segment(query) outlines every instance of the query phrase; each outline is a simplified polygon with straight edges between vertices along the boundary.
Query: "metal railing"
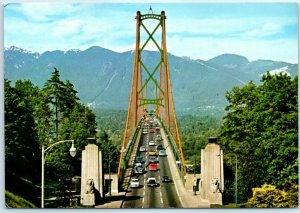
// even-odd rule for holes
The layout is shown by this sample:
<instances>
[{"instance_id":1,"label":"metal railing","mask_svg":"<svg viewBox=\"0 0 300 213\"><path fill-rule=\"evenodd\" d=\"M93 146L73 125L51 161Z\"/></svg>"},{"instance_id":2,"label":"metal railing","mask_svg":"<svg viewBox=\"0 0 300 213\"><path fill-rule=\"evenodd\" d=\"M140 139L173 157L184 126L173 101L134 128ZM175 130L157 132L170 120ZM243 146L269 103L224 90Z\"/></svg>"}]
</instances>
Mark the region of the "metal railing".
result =
<instances>
[{"instance_id":1,"label":"metal railing","mask_svg":"<svg viewBox=\"0 0 300 213\"><path fill-rule=\"evenodd\" d=\"M184 173L182 160L179 151L178 147L173 138L171 134L166 127L164 123L161 119L159 119L166 134L168 143L170 146L175 157L175 161L178 161L179 159L180 163L180 167L178 168L180 171L180 176L183 183L184 184L185 184L185 180ZM175 162L176 164L177 166L177 163Z\"/></svg>"},{"instance_id":2,"label":"metal railing","mask_svg":"<svg viewBox=\"0 0 300 213\"><path fill-rule=\"evenodd\" d=\"M144 119L142 118L139 122L132 135L130 139L125 148L125 149L122 161L121 170L119 179L119 183L122 183L124 179L124 173L127 168L129 162L134 146L135 143L137 139L138 134L142 126Z\"/></svg>"}]
</instances>

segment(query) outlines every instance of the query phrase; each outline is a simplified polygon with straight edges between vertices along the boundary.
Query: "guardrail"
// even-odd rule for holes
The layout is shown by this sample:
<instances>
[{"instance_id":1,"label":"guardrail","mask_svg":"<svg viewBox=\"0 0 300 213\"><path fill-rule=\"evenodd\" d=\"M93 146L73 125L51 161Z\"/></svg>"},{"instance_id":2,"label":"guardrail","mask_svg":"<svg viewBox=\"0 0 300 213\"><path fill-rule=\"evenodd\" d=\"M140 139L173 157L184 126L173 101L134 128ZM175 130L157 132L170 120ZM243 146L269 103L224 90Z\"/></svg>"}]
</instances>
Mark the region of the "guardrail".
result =
<instances>
[{"instance_id":1,"label":"guardrail","mask_svg":"<svg viewBox=\"0 0 300 213\"><path fill-rule=\"evenodd\" d=\"M175 157L175 161L180 161L180 167L178 168L180 171L180 176L183 183L184 185L185 183L184 171L182 167L183 165L180 153L178 147L173 138L171 134L167 128L166 127L164 123L161 119L159 119L165 132L167 137L168 143L170 146ZM175 162L176 164L177 166L177 162Z\"/></svg>"},{"instance_id":2,"label":"guardrail","mask_svg":"<svg viewBox=\"0 0 300 213\"><path fill-rule=\"evenodd\" d=\"M119 178L119 183L122 183L124 178L124 172L127 168L135 143L139 132L142 126L144 119L142 118L139 122L132 135L130 139L125 148L125 149L122 161L121 170L120 174L121 174ZM119 185L120 187L120 184Z\"/></svg>"}]
</instances>

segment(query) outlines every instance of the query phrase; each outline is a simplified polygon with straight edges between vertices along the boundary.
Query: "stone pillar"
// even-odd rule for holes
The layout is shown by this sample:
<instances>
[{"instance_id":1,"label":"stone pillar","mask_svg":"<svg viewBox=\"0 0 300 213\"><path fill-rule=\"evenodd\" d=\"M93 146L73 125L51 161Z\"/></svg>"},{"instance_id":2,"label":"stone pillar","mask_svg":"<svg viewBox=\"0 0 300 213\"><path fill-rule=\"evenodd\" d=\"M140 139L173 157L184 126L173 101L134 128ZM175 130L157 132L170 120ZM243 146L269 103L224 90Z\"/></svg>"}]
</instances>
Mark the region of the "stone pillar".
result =
<instances>
[{"instance_id":1,"label":"stone pillar","mask_svg":"<svg viewBox=\"0 0 300 213\"><path fill-rule=\"evenodd\" d=\"M222 205L222 193L224 189L224 183L223 160L223 152L218 144L214 143L215 141L210 139L208 145L203 149L201 151L201 174L200 193L202 198L208 200L212 204L217 204Z\"/></svg>"},{"instance_id":2,"label":"stone pillar","mask_svg":"<svg viewBox=\"0 0 300 213\"><path fill-rule=\"evenodd\" d=\"M93 206L99 203L101 198L103 198L104 194L103 195L104 181L104 176L102 166L102 152L100 151L99 150L97 145L93 144L88 144L82 152L82 156L81 187L81 204L87 206Z\"/></svg>"}]
</instances>

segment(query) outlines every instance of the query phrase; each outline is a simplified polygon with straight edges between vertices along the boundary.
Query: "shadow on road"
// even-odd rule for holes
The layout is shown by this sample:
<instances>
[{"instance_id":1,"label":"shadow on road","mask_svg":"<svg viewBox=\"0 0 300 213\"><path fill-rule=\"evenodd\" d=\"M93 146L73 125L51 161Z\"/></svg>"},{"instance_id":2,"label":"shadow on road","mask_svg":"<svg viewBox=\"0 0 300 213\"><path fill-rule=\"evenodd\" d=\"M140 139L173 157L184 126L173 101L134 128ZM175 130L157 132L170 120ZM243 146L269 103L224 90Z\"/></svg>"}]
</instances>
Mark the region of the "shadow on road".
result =
<instances>
[{"instance_id":1,"label":"shadow on road","mask_svg":"<svg viewBox=\"0 0 300 213\"><path fill-rule=\"evenodd\" d=\"M125 201L136 200L142 198L141 196L134 195L132 196L126 196L124 200Z\"/></svg>"},{"instance_id":2,"label":"shadow on road","mask_svg":"<svg viewBox=\"0 0 300 213\"><path fill-rule=\"evenodd\" d=\"M125 201L136 200L142 198L141 196L132 196L118 195L114 195L116 196L106 197L104 199L104 203L108 203L116 201L122 201L120 200Z\"/></svg>"},{"instance_id":3,"label":"shadow on road","mask_svg":"<svg viewBox=\"0 0 300 213\"><path fill-rule=\"evenodd\" d=\"M104 202L107 203L115 201L118 201L123 200L127 197L124 195L115 195L111 196L109 198L109 196L104 198Z\"/></svg>"}]
</instances>

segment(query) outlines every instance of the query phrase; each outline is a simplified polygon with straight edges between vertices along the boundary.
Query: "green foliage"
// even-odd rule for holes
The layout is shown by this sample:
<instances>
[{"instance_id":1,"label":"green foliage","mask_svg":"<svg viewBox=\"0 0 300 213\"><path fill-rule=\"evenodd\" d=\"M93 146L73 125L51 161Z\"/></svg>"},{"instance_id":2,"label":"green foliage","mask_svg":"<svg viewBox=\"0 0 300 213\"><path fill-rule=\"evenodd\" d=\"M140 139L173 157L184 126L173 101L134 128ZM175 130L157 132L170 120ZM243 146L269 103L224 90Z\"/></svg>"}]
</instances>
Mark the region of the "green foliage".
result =
<instances>
[{"instance_id":1,"label":"green foliage","mask_svg":"<svg viewBox=\"0 0 300 213\"><path fill-rule=\"evenodd\" d=\"M11 192L7 190L5 190L5 202L7 206L7 207L12 208L36 208L36 206L27 200L19 196L14 194Z\"/></svg>"},{"instance_id":2,"label":"green foliage","mask_svg":"<svg viewBox=\"0 0 300 213\"><path fill-rule=\"evenodd\" d=\"M247 204L249 207L264 208L288 208L286 207L294 208L298 206L298 185L296 184L290 184L290 185L289 189L285 190L281 190L276 188L274 185L265 184L260 188L254 188L252 189L253 193L253 197L248 200Z\"/></svg>"},{"instance_id":3,"label":"green foliage","mask_svg":"<svg viewBox=\"0 0 300 213\"><path fill-rule=\"evenodd\" d=\"M20 190L24 185L17 187L18 177L26 178L34 182L40 183L41 167L41 146L49 147L49 145L61 140L73 139L78 152L75 158L69 157L69 150L72 143L64 143L50 150L46 157L46 163L45 167L46 177L50 179L61 179L61 183L65 183L65 180L75 175L81 175L81 157L80 152L87 144L87 138L96 136L96 116L92 111L78 102L77 92L70 81L62 82L60 79L59 71L55 68L50 79L45 84L42 90L35 86L29 81L17 81L14 88L11 86L9 81L5 79L5 160L6 166L5 170L6 180L6 189L10 189L14 192L18 192L23 195L24 193Z\"/></svg>"},{"instance_id":4,"label":"green foliage","mask_svg":"<svg viewBox=\"0 0 300 213\"><path fill-rule=\"evenodd\" d=\"M219 130L221 123L221 117L207 116L180 115L182 116L178 116L178 121L180 129L179 128L182 143L182 147L185 158L186 164L193 165L187 172L193 173L195 169L195 172L198 173L201 171L199 166L194 167L194 163L195 165L200 165L201 158L200 154L202 148L203 150L208 142L208 137L218 135Z\"/></svg>"},{"instance_id":5,"label":"green foliage","mask_svg":"<svg viewBox=\"0 0 300 213\"><path fill-rule=\"evenodd\" d=\"M102 150L103 158L102 156L103 161L104 171L106 173L115 173L117 172L120 154L119 146L117 144L113 144L111 139L110 138L110 137L106 131L101 131L99 137L99 142L98 144L101 150Z\"/></svg>"},{"instance_id":6,"label":"green foliage","mask_svg":"<svg viewBox=\"0 0 300 213\"><path fill-rule=\"evenodd\" d=\"M125 110L101 109L94 109L97 116L96 119L98 127L99 135L98 134L99 139L98 144L100 148L103 152L104 168L105 173L109 173L109 165L111 173L116 173L117 171L119 161L120 151L122 140L123 132L125 128L126 114Z\"/></svg>"},{"instance_id":7,"label":"green foliage","mask_svg":"<svg viewBox=\"0 0 300 213\"><path fill-rule=\"evenodd\" d=\"M10 82L5 80L5 126L5 162L7 166L5 171L10 171L23 177L37 179L37 169L35 169L39 167L39 161L40 157L39 146L37 140L37 133L35 130L35 124L33 114L33 109L32 104L28 102L25 93L31 94L26 90L20 90L20 88L15 88L11 87ZM23 86L27 89L29 88L33 89L33 87L29 87ZM32 171L32 173L28 173L28 170ZM21 87L19 82L17 85Z\"/></svg>"},{"instance_id":8,"label":"green foliage","mask_svg":"<svg viewBox=\"0 0 300 213\"><path fill-rule=\"evenodd\" d=\"M268 73L262 77L262 85L257 86L251 82L241 88L236 87L230 92L226 92L226 97L230 104L225 108L228 112L223 121L223 125L221 131L221 142L226 153L236 153L238 156L238 175L239 201L244 201L251 196L251 188L259 186L265 183L269 183L276 186L282 186L285 180L290 180L294 183L298 183L298 95L298 76L293 79L286 75L271 75Z\"/></svg>"},{"instance_id":9,"label":"green foliage","mask_svg":"<svg viewBox=\"0 0 300 213\"><path fill-rule=\"evenodd\" d=\"M78 102L77 92L74 88L73 84L69 81L65 83L60 80L59 71L55 68L51 78L45 84L42 93L45 94L46 100L50 110L48 120L53 121L49 123L55 131L52 137L54 141L74 139L75 141L75 145L78 151L83 150L87 144L87 139L91 137L95 137L96 131L96 116L91 110ZM63 180L64 179L69 178L75 174L80 176L81 172L81 162L80 164L81 157L80 153L74 158L70 158L69 154L70 144L62 144L50 152L47 158L47 169L46 171L49 177ZM45 142L46 145L49 145L53 142Z\"/></svg>"}]
</instances>

